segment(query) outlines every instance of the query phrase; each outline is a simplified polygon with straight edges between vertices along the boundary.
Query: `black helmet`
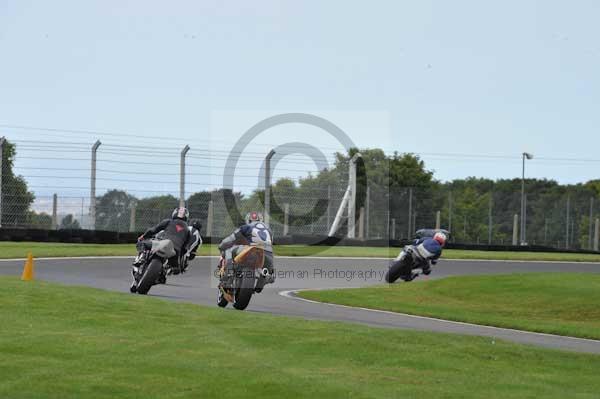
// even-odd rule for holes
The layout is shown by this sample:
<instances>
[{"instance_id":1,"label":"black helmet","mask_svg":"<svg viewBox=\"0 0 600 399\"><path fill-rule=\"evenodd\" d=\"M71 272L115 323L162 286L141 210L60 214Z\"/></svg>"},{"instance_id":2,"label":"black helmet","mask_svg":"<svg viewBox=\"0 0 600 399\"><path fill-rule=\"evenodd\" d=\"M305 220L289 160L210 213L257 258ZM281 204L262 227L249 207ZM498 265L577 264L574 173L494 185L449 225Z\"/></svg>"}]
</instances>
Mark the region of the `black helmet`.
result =
<instances>
[{"instance_id":1,"label":"black helmet","mask_svg":"<svg viewBox=\"0 0 600 399\"><path fill-rule=\"evenodd\" d=\"M179 219L187 222L189 218L189 211L184 207L177 207L179 208L175 208L172 214L172 219Z\"/></svg>"},{"instance_id":2,"label":"black helmet","mask_svg":"<svg viewBox=\"0 0 600 399\"><path fill-rule=\"evenodd\" d=\"M262 222L263 220L262 214L258 212L253 211L246 214L245 221L248 225L249 224L253 222Z\"/></svg>"},{"instance_id":3,"label":"black helmet","mask_svg":"<svg viewBox=\"0 0 600 399\"><path fill-rule=\"evenodd\" d=\"M190 225L196 229L200 231L201 230L203 226L200 220L198 219L190 219L189 224Z\"/></svg>"}]
</instances>

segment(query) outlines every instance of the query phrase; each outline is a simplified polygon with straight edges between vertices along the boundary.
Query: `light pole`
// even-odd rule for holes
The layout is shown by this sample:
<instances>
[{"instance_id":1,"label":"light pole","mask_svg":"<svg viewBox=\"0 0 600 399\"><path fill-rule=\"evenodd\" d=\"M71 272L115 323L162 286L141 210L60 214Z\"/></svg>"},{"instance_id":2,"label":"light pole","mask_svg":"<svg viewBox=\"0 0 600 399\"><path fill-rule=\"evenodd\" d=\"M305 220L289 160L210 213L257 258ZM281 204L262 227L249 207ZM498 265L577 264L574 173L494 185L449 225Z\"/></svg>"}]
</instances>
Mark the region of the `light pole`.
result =
<instances>
[{"instance_id":1,"label":"light pole","mask_svg":"<svg viewBox=\"0 0 600 399\"><path fill-rule=\"evenodd\" d=\"M90 197L90 229L95 231L96 223L96 170L97 152L98 148L102 143L98 140L92 145L91 170Z\"/></svg>"},{"instance_id":2,"label":"light pole","mask_svg":"<svg viewBox=\"0 0 600 399\"><path fill-rule=\"evenodd\" d=\"M521 199L521 212L520 216L521 220L521 245L526 245L526 223L525 216L526 212L525 207L525 159L529 160L533 159L533 155L524 151L522 154L522 176Z\"/></svg>"}]
</instances>

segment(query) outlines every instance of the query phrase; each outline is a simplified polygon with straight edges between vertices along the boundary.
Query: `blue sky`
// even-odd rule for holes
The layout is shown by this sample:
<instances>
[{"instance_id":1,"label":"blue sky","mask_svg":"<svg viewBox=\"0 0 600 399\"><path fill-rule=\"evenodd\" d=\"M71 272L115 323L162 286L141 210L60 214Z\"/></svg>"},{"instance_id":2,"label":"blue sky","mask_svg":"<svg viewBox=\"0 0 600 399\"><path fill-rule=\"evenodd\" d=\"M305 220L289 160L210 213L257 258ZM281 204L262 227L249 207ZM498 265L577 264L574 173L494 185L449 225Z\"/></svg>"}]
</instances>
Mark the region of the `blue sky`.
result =
<instances>
[{"instance_id":1,"label":"blue sky","mask_svg":"<svg viewBox=\"0 0 600 399\"><path fill-rule=\"evenodd\" d=\"M453 1L381 1L359 2L337 1L204 1L200 2L116 1L1 1L0 10L0 133L21 143L17 167L41 196L55 192L71 176L77 182L60 191L72 195L87 194L87 182L76 178L88 175L89 161L68 161L89 156L81 149L66 154L55 147L38 152L32 141L91 143L98 137L106 144L178 148L189 142L195 152L209 149L226 153L241 134L261 117L280 112L314 112L343 127L357 145L419 153L441 181L473 175L494 178L518 177L521 172L519 153L529 150L537 157L528 163L528 175L572 183L598 178L600 162L552 160L539 158L600 159L600 74L600 3L593 1ZM258 153L290 140L309 142L329 153L340 147L312 127L288 126L259 139L253 148ZM222 171L223 159L198 160L190 170L210 171L212 185ZM122 154L103 154L107 167L127 173L145 168L119 164ZM274 174L298 176L314 168L308 158ZM39 131L8 126L26 126L107 132L115 135ZM160 170L177 172L177 150ZM52 173L31 169L48 164L70 170ZM178 193L175 178L172 183L157 184L157 189ZM242 168L254 174L258 160L249 160ZM444 154L496 155L501 158L478 158ZM39 160L50 152L63 160ZM257 179L241 179L241 185L253 186ZM188 190L200 189L205 182L199 179ZM129 137L133 134L161 139Z\"/></svg>"}]
</instances>

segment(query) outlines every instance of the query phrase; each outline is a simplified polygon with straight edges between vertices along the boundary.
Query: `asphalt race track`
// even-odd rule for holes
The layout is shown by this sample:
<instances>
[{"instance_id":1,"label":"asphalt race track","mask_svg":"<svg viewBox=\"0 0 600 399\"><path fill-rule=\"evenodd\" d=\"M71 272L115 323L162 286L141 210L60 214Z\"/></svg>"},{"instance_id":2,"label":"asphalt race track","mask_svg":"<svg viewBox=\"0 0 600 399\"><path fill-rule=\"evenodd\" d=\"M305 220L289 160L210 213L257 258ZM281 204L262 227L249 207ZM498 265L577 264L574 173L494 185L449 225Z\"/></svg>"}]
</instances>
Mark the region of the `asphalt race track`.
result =
<instances>
[{"instance_id":1,"label":"asphalt race track","mask_svg":"<svg viewBox=\"0 0 600 399\"><path fill-rule=\"evenodd\" d=\"M600 354L600 341L557 336L490 327L363 309L317 303L294 298L294 290L342 287L356 287L381 283L389 261L385 259L351 258L314 258L276 257L277 279L275 284L267 286L263 292L253 297L246 312L260 312L301 317L309 319L330 320L360 323L379 327L411 329L492 337L527 344L533 344L553 348ZM90 286L114 291L129 292L131 258L92 258L36 259L35 270L37 279L76 285ZM182 276L170 276L167 284L152 287L148 295L170 300L190 302L216 307L216 280L213 275L217 257L202 257L193 261L188 272ZM429 278L439 278L452 275L520 273L529 272L575 272L600 273L600 264L586 263L565 263L465 261L441 260ZM0 274L21 275L24 261L0 261Z\"/></svg>"}]
</instances>

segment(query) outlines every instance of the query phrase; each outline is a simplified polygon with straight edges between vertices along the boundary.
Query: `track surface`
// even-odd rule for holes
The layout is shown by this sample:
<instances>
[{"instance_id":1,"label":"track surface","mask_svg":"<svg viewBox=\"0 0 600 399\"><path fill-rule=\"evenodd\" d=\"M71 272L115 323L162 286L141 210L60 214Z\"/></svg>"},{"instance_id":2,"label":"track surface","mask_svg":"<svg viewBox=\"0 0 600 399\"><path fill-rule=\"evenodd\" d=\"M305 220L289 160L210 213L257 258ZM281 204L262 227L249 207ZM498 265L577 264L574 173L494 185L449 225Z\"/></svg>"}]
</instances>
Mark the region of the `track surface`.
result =
<instances>
[{"instance_id":1,"label":"track surface","mask_svg":"<svg viewBox=\"0 0 600 399\"><path fill-rule=\"evenodd\" d=\"M263 293L254 296L247 311L296 316L312 319L354 322L380 327L410 329L484 336L553 348L600 354L600 341L564 337L468 324L392 313L309 302L293 297L293 290L344 287L356 287L381 283L389 261L384 259L350 258L310 258L276 257L277 279L275 284L266 287ZM116 291L127 292L131 280L130 269L131 258L72 258L68 259L36 259L36 278L68 284L89 286ZM216 295L216 280L213 275L217 258L203 257L195 260L191 265L189 272L182 276L171 276L167 284L152 287L149 295L170 300L191 302L215 307ZM586 263L559 263L463 261L441 260L435 268L431 278L439 278L454 275L522 273L527 272L579 272L600 273L600 264ZM0 261L0 274L18 275L22 272L23 261ZM281 295L282 291L292 291L287 296Z\"/></svg>"}]
</instances>

